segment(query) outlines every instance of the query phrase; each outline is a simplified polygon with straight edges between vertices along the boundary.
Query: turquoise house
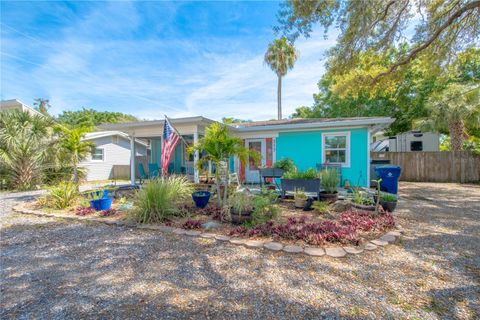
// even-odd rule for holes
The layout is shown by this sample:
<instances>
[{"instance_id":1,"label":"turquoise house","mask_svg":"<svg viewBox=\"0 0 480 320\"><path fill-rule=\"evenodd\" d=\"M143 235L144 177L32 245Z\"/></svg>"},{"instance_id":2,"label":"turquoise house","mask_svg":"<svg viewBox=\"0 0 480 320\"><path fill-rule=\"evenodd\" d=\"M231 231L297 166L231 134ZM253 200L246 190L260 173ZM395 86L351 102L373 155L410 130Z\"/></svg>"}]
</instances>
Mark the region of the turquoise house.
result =
<instances>
[{"instance_id":1,"label":"turquoise house","mask_svg":"<svg viewBox=\"0 0 480 320\"><path fill-rule=\"evenodd\" d=\"M241 163L236 159L231 159L231 170L238 173L241 180L247 183L259 183L260 179L259 167L271 167L277 161L283 158L289 158L293 160L299 170L305 170L310 168L319 169L326 166L335 166L341 170L342 184L347 180L354 186L368 186L370 179L370 151L371 135L389 126L395 120L388 117L357 117L349 118L288 119L265 121L260 121L230 125L231 132L243 140L247 148L255 150L263 156L260 165L252 162ZM163 125L163 120L155 120L105 125L102 128L109 130L119 130L129 134L131 138L140 138L148 140L150 144L150 150L146 159L131 158L131 173L134 173L137 165L141 161L160 165ZM202 117L191 117L187 118L170 119L171 123L183 138L187 144L194 143L203 136L206 128L216 121ZM187 155L185 143L179 143L171 163L171 172L189 175L194 181L199 182L199 173L196 169L195 164L201 156L197 153L192 155ZM136 183L133 177L131 183Z\"/></svg>"},{"instance_id":2,"label":"turquoise house","mask_svg":"<svg viewBox=\"0 0 480 320\"><path fill-rule=\"evenodd\" d=\"M299 170L305 170L310 168L319 169L329 165L341 168L342 184L347 180L354 186L368 186L370 179L370 152L369 148L372 134L385 128L393 122L393 118L383 117L364 117L359 118L309 119L291 119L256 122L236 125L235 130L238 135L244 139L247 147L258 150L262 155L262 166L270 167L274 162L283 158L291 158ZM243 179L247 182L259 181L258 169L251 162L244 165L239 163L238 171Z\"/></svg>"}]
</instances>

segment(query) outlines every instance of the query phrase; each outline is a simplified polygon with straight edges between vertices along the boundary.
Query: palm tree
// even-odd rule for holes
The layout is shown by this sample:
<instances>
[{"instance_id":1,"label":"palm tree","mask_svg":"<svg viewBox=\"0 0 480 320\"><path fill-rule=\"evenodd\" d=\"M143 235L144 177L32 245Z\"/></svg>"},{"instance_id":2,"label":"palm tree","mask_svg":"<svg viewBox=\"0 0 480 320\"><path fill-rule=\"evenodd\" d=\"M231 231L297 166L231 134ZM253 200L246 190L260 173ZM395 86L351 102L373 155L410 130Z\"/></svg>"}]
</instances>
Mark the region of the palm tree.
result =
<instances>
[{"instance_id":1,"label":"palm tree","mask_svg":"<svg viewBox=\"0 0 480 320\"><path fill-rule=\"evenodd\" d=\"M59 139L58 141L61 148L65 151L69 153L73 170L73 182L78 185L79 179L78 171L78 167L79 163L87 157L92 151L94 147L92 142L83 140L85 134L91 131L91 128L87 127L79 127L70 129L61 125L56 126L56 130L59 134Z\"/></svg>"},{"instance_id":2,"label":"palm tree","mask_svg":"<svg viewBox=\"0 0 480 320\"><path fill-rule=\"evenodd\" d=\"M265 54L264 60L277 75L278 79L277 95L278 113L278 120L282 120L281 95L282 81L282 77L287 74L288 70L292 69L297 58L297 52L294 46L288 42L287 37L283 37L275 40L269 44L267 51Z\"/></svg>"},{"instance_id":3,"label":"palm tree","mask_svg":"<svg viewBox=\"0 0 480 320\"><path fill-rule=\"evenodd\" d=\"M47 162L47 156L52 146L53 120L49 118L39 115L32 115L29 113L16 110L0 112L0 165L5 168L13 188L20 190L27 190L33 188L36 183L40 182Z\"/></svg>"},{"instance_id":4,"label":"palm tree","mask_svg":"<svg viewBox=\"0 0 480 320\"><path fill-rule=\"evenodd\" d=\"M51 106L49 102L49 99L39 98L35 99L34 98L34 103L35 109L43 114L47 115L48 114L48 110Z\"/></svg>"},{"instance_id":5,"label":"palm tree","mask_svg":"<svg viewBox=\"0 0 480 320\"><path fill-rule=\"evenodd\" d=\"M480 87L473 87L454 83L449 85L443 90L430 98L427 105L430 111L429 119L421 121L419 126L424 129L432 129L449 133L451 142L451 151L458 151L462 150L465 137L468 137L467 126L471 128L478 128L480 125Z\"/></svg>"},{"instance_id":6,"label":"palm tree","mask_svg":"<svg viewBox=\"0 0 480 320\"><path fill-rule=\"evenodd\" d=\"M229 166L229 161L232 156L238 157L241 162L245 163L249 158L259 162L261 156L258 152L245 148L242 139L232 135L225 124L215 123L206 128L204 137L200 139L197 143L188 149L189 154L197 151L204 154L197 164L199 167L211 161L216 166L215 175L215 185L216 183L218 205L221 207L225 204L227 199L230 167ZM225 185L223 198L221 194L221 183L223 179ZM226 168L222 174L220 168Z\"/></svg>"}]
</instances>

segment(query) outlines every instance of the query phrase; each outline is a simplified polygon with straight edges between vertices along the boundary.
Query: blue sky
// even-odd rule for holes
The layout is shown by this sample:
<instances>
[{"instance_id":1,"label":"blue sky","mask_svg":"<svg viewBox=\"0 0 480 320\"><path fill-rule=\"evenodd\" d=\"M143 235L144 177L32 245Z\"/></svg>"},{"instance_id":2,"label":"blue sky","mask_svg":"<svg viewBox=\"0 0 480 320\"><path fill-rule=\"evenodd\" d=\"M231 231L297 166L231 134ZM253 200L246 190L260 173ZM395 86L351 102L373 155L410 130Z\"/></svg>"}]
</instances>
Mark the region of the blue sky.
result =
<instances>
[{"instance_id":1,"label":"blue sky","mask_svg":"<svg viewBox=\"0 0 480 320\"><path fill-rule=\"evenodd\" d=\"M129 113L143 119L160 119L165 114L174 117L201 115L215 119L230 116L246 119L262 120L276 118L276 76L263 62L263 55L269 42L276 37L271 28L275 25L279 2L37 2L1 2L0 94L2 100L16 98L30 105L36 97L49 98L53 107L51 113L57 114L64 110L77 110L82 107ZM317 82L324 72L324 52L334 44L335 39L332 35L326 41L321 32L315 32L309 40L301 39L295 43L300 55L295 67L285 78L283 84L283 107L285 115L289 115L299 106L313 104L312 94L317 91Z\"/></svg>"}]
</instances>

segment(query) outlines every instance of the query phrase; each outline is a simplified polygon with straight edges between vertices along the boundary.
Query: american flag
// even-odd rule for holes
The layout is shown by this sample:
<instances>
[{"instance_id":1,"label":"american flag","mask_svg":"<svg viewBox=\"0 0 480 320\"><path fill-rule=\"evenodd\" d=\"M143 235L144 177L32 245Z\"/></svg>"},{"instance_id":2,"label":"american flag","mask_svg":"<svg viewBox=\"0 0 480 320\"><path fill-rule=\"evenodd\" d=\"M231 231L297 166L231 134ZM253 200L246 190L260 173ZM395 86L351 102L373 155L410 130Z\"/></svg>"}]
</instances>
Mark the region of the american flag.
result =
<instances>
[{"instance_id":1,"label":"american flag","mask_svg":"<svg viewBox=\"0 0 480 320\"><path fill-rule=\"evenodd\" d=\"M175 150L176 146L180 140L180 136L176 133L175 129L171 125L167 118L165 118L164 125L163 137L162 154L161 158L162 174L164 176L168 175L168 167Z\"/></svg>"}]
</instances>

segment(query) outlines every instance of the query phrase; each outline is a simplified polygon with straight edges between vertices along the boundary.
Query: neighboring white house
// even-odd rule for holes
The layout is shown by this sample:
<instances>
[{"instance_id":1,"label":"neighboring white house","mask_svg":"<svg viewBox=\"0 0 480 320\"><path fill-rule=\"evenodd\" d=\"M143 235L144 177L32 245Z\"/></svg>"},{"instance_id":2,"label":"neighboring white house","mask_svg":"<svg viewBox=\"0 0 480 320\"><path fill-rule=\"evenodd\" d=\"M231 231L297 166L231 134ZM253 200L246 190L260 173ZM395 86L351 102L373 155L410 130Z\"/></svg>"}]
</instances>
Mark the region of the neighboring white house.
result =
<instances>
[{"instance_id":1,"label":"neighboring white house","mask_svg":"<svg viewBox=\"0 0 480 320\"><path fill-rule=\"evenodd\" d=\"M0 111L5 111L14 109L29 113L32 115L42 115L43 117L43 114L29 106L20 101L16 99L13 99L9 100L4 100L0 101Z\"/></svg>"},{"instance_id":2,"label":"neighboring white house","mask_svg":"<svg viewBox=\"0 0 480 320\"><path fill-rule=\"evenodd\" d=\"M87 169L87 181L104 180L112 179L113 169L114 165L130 165L130 145L131 145L129 136L123 132L117 131L102 131L98 132L87 133L84 139L92 142L96 146L91 156L79 165ZM148 150L148 143L142 140L136 139L135 149L137 157L141 156L146 157Z\"/></svg>"}]
</instances>

